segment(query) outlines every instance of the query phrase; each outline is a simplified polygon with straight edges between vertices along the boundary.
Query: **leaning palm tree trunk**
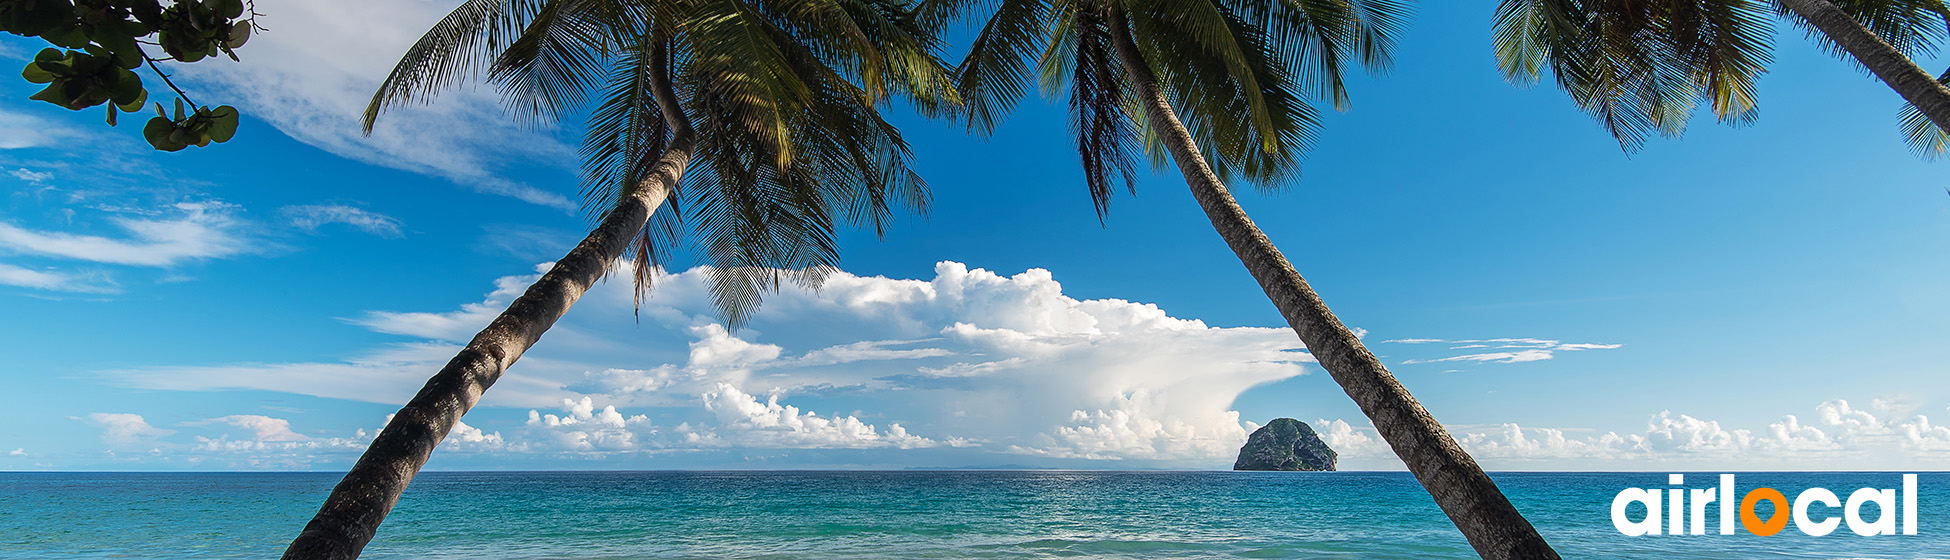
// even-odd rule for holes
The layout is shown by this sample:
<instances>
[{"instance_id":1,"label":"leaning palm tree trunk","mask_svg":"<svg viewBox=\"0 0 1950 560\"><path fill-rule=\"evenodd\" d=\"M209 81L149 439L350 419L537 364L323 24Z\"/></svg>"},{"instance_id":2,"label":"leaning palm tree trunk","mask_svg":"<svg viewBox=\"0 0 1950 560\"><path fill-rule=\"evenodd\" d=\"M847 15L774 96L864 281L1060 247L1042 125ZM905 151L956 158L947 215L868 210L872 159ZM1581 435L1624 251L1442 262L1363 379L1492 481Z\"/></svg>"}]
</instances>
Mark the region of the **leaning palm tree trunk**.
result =
<instances>
[{"instance_id":1,"label":"leaning palm tree trunk","mask_svg":"<svg viewBox=\"0 0 1950 560\"><path fill-rule=\"evenodd\" d=\"M1781 4L1795 13L1832 40L1887 84L1943 130L1950 130L1950 89L1916 65L1913 61L1828 0L1780 0Z\"/></svg>"},{"instance_id":2,"label":"leaning palm tree trunk","mask_svg":"<svg viewBox=\"0 0 1950 560\"><path fill-rule=\"evenodd\" d=\"M286 551L284 560L349 560L357 557L397 500L443 438L491 385L569 309L606 271L678 185L695 148L696 135L685 118L666 76L653 70L650 85L673 133L669 146L648 176L611 208L596 228L482 331L442 369L389 422ZM656 68L667 68L659 50Z\"/></svg>"},{"instance_id":3,"label":"leaning palm tree trunk","mask_svg":"<svg viewBox=\"0 0 1950 560\"><path fill-rule=\"evenodd\" d=\"M1384 438L1484 559L1554 559L1558 556L1467 453L1336 317L1265 235L1253 223L1207 163L1186 127L1181 123L1135 45L1121 8L1113 6L1108 21L1118 57L1135 86L1150 124L1156 130L1212 224L1244 264L1320 364L1369 417Z\"/></svg>"}]
</instances>

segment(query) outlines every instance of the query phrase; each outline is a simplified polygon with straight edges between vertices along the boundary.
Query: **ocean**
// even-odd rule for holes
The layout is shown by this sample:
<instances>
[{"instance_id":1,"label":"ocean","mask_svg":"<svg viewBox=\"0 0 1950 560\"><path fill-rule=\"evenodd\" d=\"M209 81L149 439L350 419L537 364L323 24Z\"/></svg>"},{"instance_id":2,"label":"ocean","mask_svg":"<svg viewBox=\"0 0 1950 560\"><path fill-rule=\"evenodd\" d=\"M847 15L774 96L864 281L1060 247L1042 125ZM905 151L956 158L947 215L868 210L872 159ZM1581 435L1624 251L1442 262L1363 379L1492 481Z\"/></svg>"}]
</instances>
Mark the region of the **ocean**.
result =
<instances>
[{"instance_id":1,"label":"ocean","mask_svg":"<svg viewBox=\"0 0 1950 560\"><path fill-rule=\"evenodd\" d=\"M1476 557L1411 475L1393 472L865 471L718 471L714 472L432 472L420 474L364 554L364 559L657 559L1306 558L1419 559ZM338 473L0 473L0 559L159 559L276 558L338 479ZM1707 535L1624 537L1611 525L1611 499L1624 487L1668 488L1666 473L1496 473L1496 481L1564 558L1729 559L1950 558L1950 472L1920 474L1918 535L1864 537L1843 528L1816 538L1790 527L1775 536L1718 535L1712 520ZM1892 473L1738 473L1740 493L1763 486L1779 489L1791 500L1805 487L1826 487L1844 499L1859 487L1901 489L1900 475ZM1690 473L1690 488L1713 487L1719 473ZM1840 517L1840 508L1816 510Z\"/></svg>"}]
</instances>

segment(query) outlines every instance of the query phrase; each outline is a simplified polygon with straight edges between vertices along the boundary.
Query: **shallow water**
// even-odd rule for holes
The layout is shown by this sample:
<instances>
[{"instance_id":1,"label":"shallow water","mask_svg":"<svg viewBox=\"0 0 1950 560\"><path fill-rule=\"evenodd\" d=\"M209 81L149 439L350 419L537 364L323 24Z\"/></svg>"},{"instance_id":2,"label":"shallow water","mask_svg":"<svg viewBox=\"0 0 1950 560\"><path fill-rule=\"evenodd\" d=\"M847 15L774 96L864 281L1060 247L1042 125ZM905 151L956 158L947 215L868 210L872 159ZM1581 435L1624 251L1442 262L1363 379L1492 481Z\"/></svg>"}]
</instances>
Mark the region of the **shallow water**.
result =
<instances>
[{"instance_id":1,"label":"shallow water","mask_svg":"<svg viewBox=\"0 0 1950 560\"><path fill-rule=\"evenodd\" d=\"M364 554L364 558L601 559L694 558L838 559L917 558L1474 558L1465 541L1408 473L1289 473L1070 471L729 471L725 472L630 472L422 473ZM0 473L0 558L274 558L312 515L338 473ZM1496 481L1565 558L1950 558L1950 472L1920 475L1919 535L1862 537L1843 527L1827 537L1804 536L1792 526L1778 535L1625 537L1610 524L1611 498L1624 487L1666 488L1666 473L1498 473ZM1899 475L1886 473L1739 473L1740 492L1765 485L1792 497L1808 486L1826 487L1844 498L1858 487L1901 488ZM1712 486L1718 472L1687 476L1692 488Z\"/></svg>"}]
</instances>

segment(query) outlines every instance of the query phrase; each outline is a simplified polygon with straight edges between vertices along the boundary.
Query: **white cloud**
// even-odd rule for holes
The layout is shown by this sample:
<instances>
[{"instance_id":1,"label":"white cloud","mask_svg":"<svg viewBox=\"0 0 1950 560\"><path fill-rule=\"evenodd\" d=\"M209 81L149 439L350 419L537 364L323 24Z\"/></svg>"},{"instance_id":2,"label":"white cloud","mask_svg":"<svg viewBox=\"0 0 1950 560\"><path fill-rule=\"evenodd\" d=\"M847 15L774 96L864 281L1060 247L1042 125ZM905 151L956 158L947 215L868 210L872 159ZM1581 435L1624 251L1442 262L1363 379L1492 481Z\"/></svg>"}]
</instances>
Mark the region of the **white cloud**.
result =
<instances>
[{"instance_id":1,"label":"white cloud","mask_svg":"<svg viewBox=\"0 0 1950 560\"><path fill-rule=\"evenodd\" d=\"M780 394L774 393L763 403L728 383L719 382L714 391L703 393L702 400L706 409L715 412L718 420L718 440L745 447L772 448L861 448L890 446L905 449L940 445L936 441L910 434L899 423L891 424L885 433L851 415L823 417L811 412L801 413L799 407L779 404Z\"/></svg>"},{"instance_id":2,"label":"white cloud","mask_svg":"<svg viewBox=\"0 0 1950 560\"><path fill-rule=\"evenodd\" d=\"M232 415L204 421L198 424L215 423L223 423L250 431L254 440L270 442L280 442L303 441L311 438L291 431L288 420L259 415Z\"/></svg>"},{"instance_id":3,"label":"white cloud","mask_svg":"<svg viewBox=\"0 0 1950 560\"><path fill-rule=\"evenodd\" d=\"M543 435L541 443L550 449L576 451L630 451L638 448L638 437L631 427L650 428L648 418L641 415L626 418L611 404L599 410L595 409L591 398L584 397L578 400L562 399L564 415L542 414L535 410L530 410L527 426Z\"/></svg>"},{"instance_id":4,"label":"white cloud","mask_svg":"<svg viewBox=\"0 0 1950 560\"><path fill-rule=\"evenodd\" d=\"M1422 338L1384 340L1383 344L1449 344L1449 350L1478 349L1493 349L1502 351L1473 353L1437 358L1403 360L1402 364L1437 363L1444 362L1513 363L1531 362L1554 359L1556 352L1621 348L1621 344L1565 343L1555 340L1531 338L1509 338L1454 340Z\"/></svg>"},{"instance_id":5,"label":"white cloud","mask_svg":"<svg viewBox=\"0 0 1950 560\"><path fill-rule=\"evenodd\" d=\"M331 398L399 405L405 402L460 349L459 345L434 342L382 345L345 362L332 363L235 364L219 366L165 367L104 372L131 386L152 389L179 390L255 389L289 392ZM562 394L559 384L527 379L519 376L505 376L488 395L491 402L549 402Z\"/></svg>"},{"instance_id":6,"label":"white cloud","mask_svg":"<svg viewBox=\"0 0 1950 560\"><path fill-rule=\"evenodd\" d=\"M1343 420L1317 419L1311 426L1322 440L1342 458L1355 457L1383 458L1393 457L1391 449L1376 435L1370 433L1374 430L1362 430Z\"/></svg>"},{"instance_id":7,"label":"white cloud","mask_svg":"<svg viewBox=\"0 0 1950 560\"><path fill-rule=\"evenodd\" d=\"M0 285L7 285L44 290L89 293L106 293L115 291L113 284L108 282L106 278L98 274L77 274L45 270L36 270L0 263Z\"/></svg>"},{"instance_id":8,"label":"white cloud","mask_svg":"<svg viewBox=\"0 0 1950 560\"><path fill-rule=\"evenodd\" d=\"M102 440L112 445L128 445L173 434L172 430L156 428L147 423L141 415L128 413L92 413L86 417L88 422L103 429Z\"/></svg>"},{"instance_id":9,"label":"white cloud","mask_svg":"<svg viewBox=\"0 0 1950 560\"><path fill-rule=\"evenodd\" d=\"M26 456L27 452L22 448L17 448L9 452L9 456Z\"/></svg>"},{"instance_id":10,"label":"white cloud","mask_svg":"<svg viewBox=\"0 0 1950 560\"><path fill-rule=\"evenodd\" d=\"M1519 363L1552 359L1553 353L1547 350L1528 349L1514 352L1503 352L1468 354L1436 359L1416 360L1404 360L1402 364L1430 363L1464 361L1500 363Z\"/></svg>"},{"instance_id":11,"label":"white cloud","mask_svg":"<svg viewBox=\"0 0 1950 560\"><path fill-rule=\"evenodd\" d=\"M252 249L240 232L242 223L233 216L234 206L218 202L182 202L171 206L172 217L153 218L114 217L110 221L130 234L126 239L31 230L0 221L0 248L16 252L112 264L143 266L170 266L183 261L230 256L247 252Z\"/></svg>"},{"instance_id":12,"label":"white cloud","mask_svg":"<svg viewBox=\"0 0 1950 560\"><path fill-rule=\"evenodd\" d=\"M457 421L455 426L441 443L441 448L462 452L483 452L502 451L510 449L508 444L499 431L490 433L462 422Z\"/></svg>"},{"instance_id":13,"label":"white cloud","mask_svg":"<svg viewBox=\"0 0 1950 560\"><path fill-rule=\"evenodd\" d=\"M483 328L534 281L547 271L551 263L537 265L534 275L500 277L495 282L496 289L482 302L465 304L457 311L435 313L419 312L371 312L352 322L378 332L452 342L464 342L470 340L474 334Z\"/></svg>"},{"instance_id":14,"label":"white cloud","mask_svg":"<svg viewBox=\"0 0 1950 560\"><path fill-rule=\"evenodd\" d=\"M395 238L402 237L402 224L398 219L382 214L347 205L336 204L324 205L299 205L282 207L279 212L292 225L310 231L314 231L327 224L344 224L377 236Z\"/></svg>"},{"instance_id":15,"label":"white cloud","mask_svg":"<svg viewBox=\"0 0 1950 560\"><path fill-rule=\"evenodd\" d=\"M256 34L239 53L241 64L220 60L204 64L178 65L177 70L210 92L199 94L200 99L219 99L240 107L247 117L266 121L293 138L338 155L363 162L440 177L479 192L513 197L527 202L572 211L575 203L557 192L508 180L495 175L503 161L577 162L573 149L550 137L518 128L499 107L492 89L464 85L442 94L431 106L396 108L382 117L369 138L360 131L360 119L374 91L408 47L460 2L454 0L407 2L384 0L265 0L258 3L259 22L270 30ZM253 134L247 127L239 135Z\"/></svg>"},{"instance_id":16,"label":"white cloud","mask_svg":"<svg viewBox=\"0 0 1950 560\"><path fill-rule=\"evenodd\" d=\"M17 168L7 173L16 178L31 183L39 183L44 182L52 178L54 174L47 172L38 172L23 168Z\"/></svg>"},{"instance_id":17,"label":"white cloud","mask_svg":"<svg viewBox=\"0 0 1950 560\"><path fill-rule=\"evenodd\" d=\"M530 408L532 421L520 433L507 433L509 448L595 452L677 448L838 448L966 446L1049 457L1123 458L1202 465L1235 452L1246 431L1231 402L1250 387L1300 375L1310 358L1287 328L1212 328L1199 321L1174 318L1154 305L1112 299L1080 301L1066 296L1047 270L1031 270L1009 277L944 261L929 280L911 280L836 274L818 291L791 288L770 298L749 329L734 333L707 319L712 310L703 268L659 276L638 320L627 280L596 285L484 398L483 406ZM125 383L146 388L192 390L251 388L396 404L403 401L536 276L503 277L484 301L443 312L373 312L352 321L368 329L414 338L342 362L147 368L107 373ZM653 411L672 420L663 426L629 420ZM561 405L566 414L544 412Z\"/></svg>"},{"instance_id":18,"label":"white cloud","mask_svg":"<svg viewBox=\"0 0 1950 560\"><path fill-rule=\"evenodd\" d=\"M0 108L0 149L14 149L29 148L52 145L65 139L80 136L77 132L62 126L53 121L28 114L12 112Z\"/></svg>"},{"instance_id":19,"label":"white cloud","mask_svg":"<svg viewBox=\"0 0 1950 560\"><path fill-rule=\"evenodd\" d=\"M1879 418L1851 407L1847 401L1838 399L1817 404L1814 424L1804 423L1795 415L1788 415L1757 430L1725 427L1721 422L1665 411L1651 415L1642 433L1609 432L1579 437L1566 434L1571 430L1501 424L1488 429L1451 427L1452 436L1475 458L1492 468L1643 468L1649 466L1673 468L1775 470L1786 468L1880 468L1934 464L1950 457L1950 428L1935 425L1921 414L1905 420ZM1354 427L1344 422L1323 420L1323 440L1356 464L1367 467L1401 465L1370 427Z\"/></svg>"},{"instance_id":20,"label":"white cloud","mask_svg":"<svg viewBox=\"0 0 1950 560\"><path fill-rule=\"evenodd\" d=\"M808 353L799 359L799 365L828 365L864 361L914 359L953 355L950 351L939 348L889 348L895 346L926 342L922 341L865 341L822 348Z\"/></svg>"}]
</instances>

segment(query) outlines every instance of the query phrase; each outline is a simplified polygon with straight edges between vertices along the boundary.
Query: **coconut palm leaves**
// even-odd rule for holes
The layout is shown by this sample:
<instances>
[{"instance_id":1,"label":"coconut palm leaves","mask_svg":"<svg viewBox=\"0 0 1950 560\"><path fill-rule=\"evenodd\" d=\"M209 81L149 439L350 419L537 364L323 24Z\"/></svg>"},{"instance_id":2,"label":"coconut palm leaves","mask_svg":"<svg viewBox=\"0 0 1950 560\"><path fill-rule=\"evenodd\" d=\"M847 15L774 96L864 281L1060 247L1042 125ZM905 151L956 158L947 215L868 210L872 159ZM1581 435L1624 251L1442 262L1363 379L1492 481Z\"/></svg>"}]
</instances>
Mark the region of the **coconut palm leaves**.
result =
<instances>
[{"instance_id":1,"label":"coconut palm leaves","mask_svg":"<svg viewBox=\"0 0 1950 560\"><path fill-rule=\"evenodd\" d=\"M1169 0L1154 2L1123 2L1136 41L1210 162L1223 177L1245 179L1263 188L1277 188L1298 175L1298 155L1310 146L1319 119L1309 99L1347 106L1344 70L1354 65L1385 69L1394 36L1406 25L1406 3L1394 0L1332 1L1265 0L1249 1ZM1157 166L1165 162L1165 153L1139 112L1112 46L1102 4L1092 0L938 0L923 7L924 13L989 15L956 73L955 85L967 104L964 115L972 129L987 132L1034 84L1051 93L1067 93L1087 185L1101 216L1118 182L1130 189L1136 154L1142 149Z\"/></svg>"},{"instance_id":2,"label":"coconut palm leaves","mask_svg":"<svg viewBox=\"0 0 1950 560\"><path fill-rule=\"evenodd\" d=\"M1926 115L1913 104L1906 103L1901 111L1900 120L1900 127L1906 142L1917 155L1925 159L1935 159L1950 151L1950 131L1938 126ZM1950 71L1937 78L1939 83L1950 87Z\"/></svg>"},{"instance_id":3,"label":"coconut palm leaves","mask_svg":"<svg viewBox=\"0 0 1950 560\"><path fill-rule=\"evenodd\" d=\"M1774 16L1786 17L1834 54L1851 54L1828 32L1818 28L1791 2L1752 0L1503 0L1496 9L1492 40L1499 67L1509 81L1521 86L1533 84L1546 69L1583 110L1593 115L1626 151L1636 150L1650 135L1679 137L1698 106L1706 103L1721 123L1743 124L1757 117L1755 85L1771 58ZM1901 61L1886 61L1914 69L1907 57L1934 49L1943 38L1950 15L1941 0L1846 0L1833 3L1857 26L1880 38ZM1920 131L1906 120L1905 129L1913 144L1927 141L1940 131ZM1911 94L1891 82L1907 99Z\"/></svg>"},{"instance_id":4,"label":"coconut palm leaves","mask_svg":"<svg viewBox=\"0 0 1950 560\"><path fill-rule=\"evenodd\" d=\"M921 10L930 17L950 18L978 7L990 15L955 78L969 104L969 126L985 131L1023 94L1032 72L1045 91L1067 92L1086 181L1101 219L1116 178L1130 185L1135 150L1144 149L1154 164L1175 163L1208 219L1308 349L1366 415L1473 546L1485 558L1555 559L1556 555L1475 462L1339 320L1231 196L1223 181L1246 178L1262 188L1278 188L1297 174L1297 155L1309 145L1318 122L1309 99L1347 105L1342 75L1351 64L1376 69L1387 66L1394 36L1404 25L1408 6L1395 0L1054 0L1047 2L1026 0L939 0Z\"/></svg>"},{"instance_id":5,"label":"coconut palm leaves","mask_svg":"<svg viewBox=\"0 0 1950 560\"><path fill-rule=\"evenodd\" d=\"M609 0L473 0L455 10L409 51L373 98L366 122L394 104L420 101L464 79L483 76L500 90L510 113L529 123L544 124L589 105L583 147L585 207L599 212L643 180L673 134L648 84L651 72L669 72L681 106L698 139L696 158L676 196L656 213L633 245L640 289L647 286L652 272L688 233L695 235L702 259L714 267L712 291L728 324L741 325L766 293L788 282L814 286L839 262L834 230L840 221L882 231L897 207L925 210L926 184L908 167L909 147L877 108L899 95L926 114L939 114L955 102L950 75L934 55L934 30L901 4L886 0L703 0L672 2ZM670 51L660 69L649 54L655 47Z\"/></svg>"},{"instance_id":6,"label":"coconut palm leaves","mask_svg":"<svg viewBox=\"0 0 1950 560\"><path fill-rule=\"evenodd\" d=\"M639 297L648 286L657 262L682 236L681 224L699 239L705 260L714 266L711 290L728 324L745 322L764 294L790 282L815 286L838 261L834 230L839 220L882 228L896 206L925 209L926 187L907 166L908 150L899 133L877 111L894 95L904 96L924 112L939 112L954 102L948 71L933 56L932 29L896 0L469 0L414 45L375 95L366 115L367 127L389 105L421 101L462 80L483 75L500 89L510 111L530 123L547 123L593 102L584 142L585 198L598 222L587 236L476 336L393 417L285 553L287 560L356 558L436 446L504 372L625 254L635 253Z\"/></svg>"}]
</instances>

